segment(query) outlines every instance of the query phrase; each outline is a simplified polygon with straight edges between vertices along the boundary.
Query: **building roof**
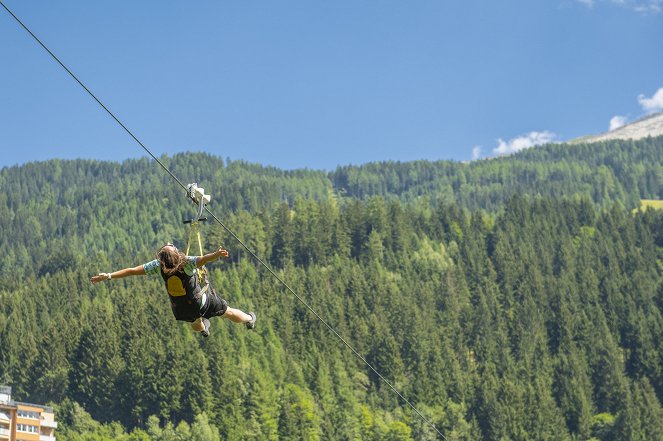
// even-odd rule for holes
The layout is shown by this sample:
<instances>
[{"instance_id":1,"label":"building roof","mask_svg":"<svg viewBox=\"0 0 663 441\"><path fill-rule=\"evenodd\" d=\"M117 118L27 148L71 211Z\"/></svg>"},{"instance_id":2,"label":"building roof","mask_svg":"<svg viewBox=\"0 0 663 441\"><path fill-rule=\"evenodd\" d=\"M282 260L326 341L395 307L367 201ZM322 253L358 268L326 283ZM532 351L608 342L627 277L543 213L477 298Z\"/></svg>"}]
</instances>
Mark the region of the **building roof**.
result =
<instances>
[{"instance_id":1,"label":"building roof","mask_svg":"<svg viewBox=\"0 0 663 441\"><path fill-rule=\"evenodd\" d=\"M0 385L0 395L3 395L7 398L4 401L0 400L0 404L3 404L9 406L22 406L39 408L48 413L53 413L53 409L52 407L39 404L15 401L11 399L12 390L11 386Z\"/></svg>"},{"instance_id":2,"label":"building roof","mask_svg":"<svg viewBox=\"0 0 663 441\"><path fill-rule=\"evenodd\" d=\"M24 402L13 401L12 403L15 405L19 406L34 407L42 409L44 412L53 413L53 409L52 407L39 404L30 403Z\"/></svg>"}]
</instances>

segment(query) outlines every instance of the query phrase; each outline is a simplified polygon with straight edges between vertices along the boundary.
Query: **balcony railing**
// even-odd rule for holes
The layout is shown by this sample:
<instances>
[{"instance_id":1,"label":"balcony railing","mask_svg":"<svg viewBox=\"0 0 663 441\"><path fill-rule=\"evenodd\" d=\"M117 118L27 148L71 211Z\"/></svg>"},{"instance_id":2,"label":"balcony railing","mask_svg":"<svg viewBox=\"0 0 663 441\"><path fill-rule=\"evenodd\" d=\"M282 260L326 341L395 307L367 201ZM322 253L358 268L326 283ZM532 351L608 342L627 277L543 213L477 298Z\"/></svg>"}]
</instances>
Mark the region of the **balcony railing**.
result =
<instances>
[{"instance_id":1,"label":"balcony railing","mask_svg":"<svg viewBox=\"0 0 663 441\"><path fill-rule=\"evenodd\" d=\"M59 424L55 421L43 420L41 420L40 425L43 427L45 427L57 429L58 425Z\"/></svg>"},{"instance_id":2,"label":"balcony railing","mask_svg":"<svg viewBox=\"0 0 663 441\"><path fill-rule=\"evenodd\" d=\"M40 441L56 441L56 437L52 436L40 435Z\"/></svg>"}]
</instances>

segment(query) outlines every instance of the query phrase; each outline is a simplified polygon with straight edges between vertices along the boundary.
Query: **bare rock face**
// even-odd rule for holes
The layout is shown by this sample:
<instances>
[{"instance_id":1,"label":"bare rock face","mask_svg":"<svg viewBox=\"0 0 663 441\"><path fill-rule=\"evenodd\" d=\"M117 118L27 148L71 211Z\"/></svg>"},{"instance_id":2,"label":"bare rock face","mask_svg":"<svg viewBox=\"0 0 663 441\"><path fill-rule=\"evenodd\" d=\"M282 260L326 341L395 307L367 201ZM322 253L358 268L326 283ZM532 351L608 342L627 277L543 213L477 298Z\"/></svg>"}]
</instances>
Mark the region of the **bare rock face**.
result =
<instances>
[{"instance_id":1,"label":"bare rock face","mask_svg":"<svg viewBox=\"0 0 663 441\"><path fill-rule=\"evenodd\" d=\"M655 137L663 135L663 112L645 117L616 129L599 135L584 137L573 141L588 143L595 142L618 139L631 139L636 140L650 136Z\"/></svg>"}]
</instances>

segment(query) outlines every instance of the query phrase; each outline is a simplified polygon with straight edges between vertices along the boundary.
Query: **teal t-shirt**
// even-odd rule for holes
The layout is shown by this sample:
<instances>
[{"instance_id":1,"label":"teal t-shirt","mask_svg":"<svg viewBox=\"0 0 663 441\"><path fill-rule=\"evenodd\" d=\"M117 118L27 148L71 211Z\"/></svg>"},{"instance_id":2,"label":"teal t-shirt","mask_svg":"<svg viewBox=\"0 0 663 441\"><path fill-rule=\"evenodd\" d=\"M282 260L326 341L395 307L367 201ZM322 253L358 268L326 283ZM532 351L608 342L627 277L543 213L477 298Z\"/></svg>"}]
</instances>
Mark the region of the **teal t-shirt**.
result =
<instances>
[{"instance_id":1,"label":"teal t-shirt","mask_svg":"<svg viewBox=\"0 0 663 441\"><path fill-rule=\"evenodd\" d=\"M197 256L186 256L186 262L183 268L183 270L186 274L190 276L196 273L197 269ZM160 276L160 263L158 259L155 259L143 265L146 275L159 274Z\"/></svg>"}]
</instances>

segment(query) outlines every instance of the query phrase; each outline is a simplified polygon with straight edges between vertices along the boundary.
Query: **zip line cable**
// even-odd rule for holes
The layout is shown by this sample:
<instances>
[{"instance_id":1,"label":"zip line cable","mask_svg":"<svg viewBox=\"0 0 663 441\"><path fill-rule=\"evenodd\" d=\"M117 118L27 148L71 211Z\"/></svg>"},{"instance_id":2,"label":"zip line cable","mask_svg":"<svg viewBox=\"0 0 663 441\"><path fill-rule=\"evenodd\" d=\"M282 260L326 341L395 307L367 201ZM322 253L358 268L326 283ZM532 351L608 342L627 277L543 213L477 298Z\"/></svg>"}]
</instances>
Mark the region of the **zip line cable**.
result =
<instances>
[{"instance_id":1,"label":"zip line cable","mask_svg":"<svg viewBox=\"0 0 663 441\"><path fill-rule=\"evenodd\" d=\"M404 402L427 424L431 427L445 440L447 439L430 420L426 417L406 398L375 368L326 321L300 296L258 256L228 227L205 205L205 211L222 227L257 261L277 280L331 332L360 360L386 384ZM98 104L150 155L186 192L187 186L162 163L95 95L24 23L0 0L0 4L30 35Z\"/></svg>"},{"instance_id":2,"label":"zip line cable","mask_svg":"<svg viewBox=\"0 0 663 441\"><path fill-rule=\"evenodd\" d=\"M106 107L64 63L43 43L10 9L0 0L0 4L33 38L42 48L48 52L56 62L83 88L108 114L140 145L165 171L186 191L187 187L150 151L125 125Z\"/></svg>"}]
</instances>

